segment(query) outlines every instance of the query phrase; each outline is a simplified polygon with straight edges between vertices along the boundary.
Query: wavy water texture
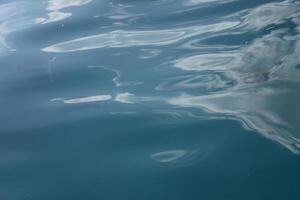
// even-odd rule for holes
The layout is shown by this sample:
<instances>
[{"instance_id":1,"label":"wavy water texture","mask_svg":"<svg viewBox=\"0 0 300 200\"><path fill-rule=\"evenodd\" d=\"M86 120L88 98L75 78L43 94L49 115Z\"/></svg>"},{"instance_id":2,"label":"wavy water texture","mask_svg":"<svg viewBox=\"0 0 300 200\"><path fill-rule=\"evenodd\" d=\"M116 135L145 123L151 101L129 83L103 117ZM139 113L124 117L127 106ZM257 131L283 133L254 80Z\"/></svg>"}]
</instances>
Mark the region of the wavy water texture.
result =
<instances>
[{"instance_id":1,"label":"wavy water texture","mask_svg":"<svg viewBox=\"0 0 300 200\"><path fill-rule=\"evenodd\" d=\"M278 199L299 200L300 134L300 1L294 0L86 0L0 0L0 200L34 200L147 199L169 200L180 199L241 199L245 200Z\"/></svg>"},{"instance_id":2,"label":"wavy water texture","mask_svg":"<svg viewBox=\"0 0 300 200\"><path fill-rule=\"evenodd\" d=\"M46 10L51 12L48 13L48 18L37 18L36 21L38 23L45 24L60 21L72 16L72 13L62 12L60 10L71 7L77 6L81 6L89 3L93 1L91 0L53 0L46 3L48 4Z\"/></svg>"},{"instance_id":3,"label":"wavy water texture","mask_svg":"<svg viewBox=\"0 0 300 200\"><path fill-rule=\"evenodd\" d=\"M297 88L299 77L297 67L299 63L299 40L294 37L298 37L300 5L293 1L285 1L281 2L269 3L263 5L222 16L211 24L185 25L170 29L150 30L115 30L59 43L42 49L46 52L62 53L95 49L120 48L126 48L138 46L146 46L150 47L161 46L170 46L185 50L184 54L175 57L175 61L169 61L166 57L164 66L174 67L186 72L182 75L168 78L153 89L161 92L174 91L181 93L178 97L151 98L151 92L145 97L137 97L133 98L133 94L127 93L117 96L117 101L130 103L139 102L144 98L159 100L163 102L181 107L193 107L203 109L213 115L216 114L234 117L246 124L248 127L281 144L295 153L299 153L299 137L297 133L299 129L299 109L293 110L296 105L285 108L291 99L299 99L295 92L292 88ZM184 6L192 6L199 5L199 10L203 6L233 3L233 1L184 1ZM243 36L247 39L241 43L232 45L223 43L229 40L238 39ZM262 33L258 38L253 36L258 32ZM200 52L191 51L198 48ZM167 97L171 94L160 94ZM209 41L215 41L213 44L209 44ZM275 103L271 100L278 99ZM152 102L147 101L147 105ZM200 93L195 92L197 89Z\"/></svg>"},{"instance_id":4,"label":"wavy water texture","mask_svg":"<svg viewBox=\"0 0 300 200\"><path fill-rule=\"evenodd\" d=\"M248 126L267 137L282 144L293 152L299 154L299 136L298 132L299 128L299 110L297 105L288 107L288 104L299 97L293 88L297 87L299 83L299 75L297 69L299 59L294 56L299 54L299 40L289 40L290 28L282 28L284 29L271 30L262 37L254 39L251 43L241 46L238 50L230 51L223 51L212 54L201 54L179 59L174 66L186 71L196 71L215 70L230 73L230 78L235 80L239 83L231 88L215 93L207 95L195 95L183 94L174 98L168 99L167 102L174 105L186 107L197 107L203 109L213 114L223 114L233 116L242 121ZM273 3L265 5L249 11L241 25L253 31L260 30L268 26L287 23L290 20L295 21L299 16L299 6L294 4L293 8L289 9L292 4L289 2ZM296 28L300 24L295 24Z\"/></svg>"},{"instance_id":5,"label":"wavy water texture","mask_svg":"<svg viewBox=\"0 0 300 200\"><path fill-rule=\"evenodd\" d=\"M42 3L28 1L8 3L0 5L1 15L1 49L18 50L18 37L6 41L8 36L33 27L33 33L39 30L39 26L51 30L50 23L67 26L61 28L62 39L58 36L51 40L53 44L41 46L31 51L39 53L35 57L55 56L55 62L45 61L51 81L56 81L54 68L56 62L57 76L67 77L66 81L72 81L59 66L59 60L70 65L76 65L75 61L64 61L63 54L67 54L69 58L73 58L68 53L85 56L90 51L99 51L99 60L80 64L88 70L101 73L105 76L111 76L111 81L105 83L110 90L88 88L87 82L68 87L66 94L60 90L49 92L50 99L57 99L66 104L91 103L112 101L124 104L138 104L138 107L153 104L153 109L176 109L174 105L181 109L189 107L206 111L205 118L224 117L229 116L237 119L250 128L273 140L277 141L295 153L299 153L299 110L297 105L288 106L289 102L299 98L295 89L299 84L299 29L300 6L297 1L285 1L253 4L241 10L226 10L228 5L241 5L242 1L201 1L187 0L182 2L170 1L151 1L147 2L127 1L106 1L99 3L88 0L53 0ZM85 13L81 20L99 22L98 28L94 27L92 33L74 37L70 32L74 22L67 20L73 18L71 8L81 9L90 8L88 14ZM172 21L181 16L197 15L206 9L218 9L224 7L225 10L218 17L201 16L173 24ZM84 70L81 75L86 77L93 86L98 80ZM128 58L128 63L114 61L109 63L105 57L113 60L124 55ZM43 6L47 13L47 17L43 17L35 8ZM139 66L141 60L148 60L145 64L151 70ZM97 9L90 9L101 5L101 15ZM144 10L145 6L152 8ZM78 66L71 71L78 70ZM103 92L107 95L98 95ZM158 25L152 27L157 21ZM163 11L169 10L169 14ZM25 11L16 12L21 9Z\"/></svg>"},{"instance_id":6,"label":"wavy water texture","mask_svg":"<svg viewBox=\"0 0 300 200\"><path fill-rule=\"evenodd\" d=\"M166 30L144 31L125 31L119 30L97 35L94 35L73 40L61 43L48 47L44 48L43 51L48 52L69 52L86 50L102 48L120 47L143 46L155 46L170 45L178 42L184 39L197 35L211 33L234 27L238 23L232 22L221 22L221 23L204 26L196 27L191 27L172 30Z\"/></svg>"}]
</instances>

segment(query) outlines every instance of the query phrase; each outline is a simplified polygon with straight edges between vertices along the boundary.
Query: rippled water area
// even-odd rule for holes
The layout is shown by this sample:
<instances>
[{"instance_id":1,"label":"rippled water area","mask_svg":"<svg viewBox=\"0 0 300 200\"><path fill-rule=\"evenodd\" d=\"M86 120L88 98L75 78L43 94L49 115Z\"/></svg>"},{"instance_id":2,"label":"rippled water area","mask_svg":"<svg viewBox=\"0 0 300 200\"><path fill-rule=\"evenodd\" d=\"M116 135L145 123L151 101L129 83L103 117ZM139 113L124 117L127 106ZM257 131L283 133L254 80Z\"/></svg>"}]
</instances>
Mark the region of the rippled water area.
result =
<instances>
[{"instance_id":1,"label":"rippled water area","mask_svg":"<svg viewBox=\"0 0 300 200\"><path fill-rule=\"evenodd\" d=\"M0 0L0 200L300 200L300 0Z\"/></svg>"}]
</instances>

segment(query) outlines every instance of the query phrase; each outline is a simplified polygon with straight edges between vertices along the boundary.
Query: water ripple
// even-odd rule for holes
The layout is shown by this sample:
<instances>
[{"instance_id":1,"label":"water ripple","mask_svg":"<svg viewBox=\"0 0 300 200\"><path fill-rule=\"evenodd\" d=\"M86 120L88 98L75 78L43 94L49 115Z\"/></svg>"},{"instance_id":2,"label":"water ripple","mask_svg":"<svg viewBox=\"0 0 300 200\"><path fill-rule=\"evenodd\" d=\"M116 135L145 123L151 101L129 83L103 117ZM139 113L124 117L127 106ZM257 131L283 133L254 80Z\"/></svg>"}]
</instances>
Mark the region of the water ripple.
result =
<instances>
[{"instance_id":1,"label":"water ripple","mask_svg":"<svg viewBox=\"0 0 300 200\"><path fill-rule=\"evenodd\" d=\"M149 45L153 46L170 45L184 39L197 35L207 33L220 31L228 29L233 27L238 24L235 22L223 22L215 24L210 25L195 27L190 27L184 28L149 31L129 31L119 30L101 34L84 37L69 41L60 43L43 49L42 50L46 52L58 52L60 53L86 50L102 48L117 47L145 46Z\"/></svg>"},{"instance_id":2,"label":"water ripple","mask_svg":"<svg viewBox=\"0 0 300 200\"><path fill-rule=\"evenodd\" d=\"M288 196L290 200L299 199L300 133L300 1L294 0L88 0L0 0L0 200L97 199L212 199L284 199Z\"/></svg>"}]
</instances>

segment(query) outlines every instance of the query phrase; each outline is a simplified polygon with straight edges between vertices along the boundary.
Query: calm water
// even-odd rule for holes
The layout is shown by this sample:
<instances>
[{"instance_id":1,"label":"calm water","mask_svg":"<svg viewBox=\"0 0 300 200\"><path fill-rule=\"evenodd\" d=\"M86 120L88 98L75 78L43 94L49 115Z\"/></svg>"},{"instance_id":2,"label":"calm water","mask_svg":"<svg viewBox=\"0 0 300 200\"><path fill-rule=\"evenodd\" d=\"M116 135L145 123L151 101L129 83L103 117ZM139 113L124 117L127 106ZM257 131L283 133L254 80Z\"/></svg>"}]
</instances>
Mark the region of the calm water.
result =
<instances>
[{"instance_id":1,"label":"calm water","mask_svg":"<svg viewBox=\"0 0 300 200\"><path fill-rule=\"evenodd\" d=\"M300 2L291 0L73 0L0 0L0 200L201 200L300 200Z\"/></svg>"}]
</instances>

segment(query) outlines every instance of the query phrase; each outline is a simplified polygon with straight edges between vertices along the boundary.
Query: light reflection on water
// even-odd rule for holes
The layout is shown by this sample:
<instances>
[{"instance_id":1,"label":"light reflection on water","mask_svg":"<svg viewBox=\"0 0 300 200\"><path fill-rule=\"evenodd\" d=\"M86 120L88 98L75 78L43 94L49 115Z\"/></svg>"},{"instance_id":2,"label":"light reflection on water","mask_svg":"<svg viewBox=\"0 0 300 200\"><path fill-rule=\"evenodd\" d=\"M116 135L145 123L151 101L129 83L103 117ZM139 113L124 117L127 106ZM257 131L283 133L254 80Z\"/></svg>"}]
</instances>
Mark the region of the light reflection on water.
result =
<instances>
[{"instance_id":1,"label":"light reflection on water","mask_svg":"<svg viewBox=\"0 0 300 200\"><path fill-rule=\"evenodd\" d=\"M280 1L264 0L191 0L177 1L173 0L153 1L111 0L97 1L90 0L10 1L4 0L0 5L0 141L0 172L5 178L0 183L0 199L69 199L75 194L85 196L89 199L101 198L96 188L104 188L104 199L120 199L121 194L127 194L129 199L142 199L129 192L128 187L139 188L142 194L159 194L148 199L182 199L171 191L192 191L192 198L198 199L202 196L190 185L200 185L210 191L208 181L220 182L220 177L235 186L241 186L238 182L242 172L248 178L250 173L266 172L265 176L253 174L253 179L268 182L266 190L273 190L268 174L272 177L280 165L283 169L282 180L286 176L295 186L300 175L296 170L299 165L300 141L299 73L300 65L300 2L291 0ZM264 199L271 197L250 184L227 199ZM112 192L112 188L122 187L108 181L123 178L123 184L129 181L119 195ZM181 173L189 173L190 187L181 185ZM280 199L290 189L284 188L280 191L277 187L277 195L271 195L273 199ZM223 184L218 186L219 194L207 199L219 199L228 193L222 190ZM150 185L160 183L150 190L140 188L146 177ZM245 197L248 187L260 192ZM45 170L30 177L39 165ZM293 191L290 199L298 199L300 193ZM42 187L40 183L44 179L49 180L48 186ZM55 184L55 178L61 179L59 185ZM227 171L232 174L232 179L226 176ZM40 190L29 187L29 182ZM67 187L66 192L61 191L60 187ZM145 177L137 180L134 176ZM102 183L100 178L108 182ZM164 183L170 187L163 187Z\"/></svg>"}]
</instances>

